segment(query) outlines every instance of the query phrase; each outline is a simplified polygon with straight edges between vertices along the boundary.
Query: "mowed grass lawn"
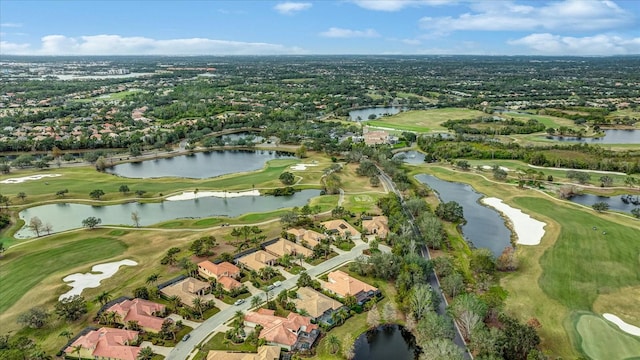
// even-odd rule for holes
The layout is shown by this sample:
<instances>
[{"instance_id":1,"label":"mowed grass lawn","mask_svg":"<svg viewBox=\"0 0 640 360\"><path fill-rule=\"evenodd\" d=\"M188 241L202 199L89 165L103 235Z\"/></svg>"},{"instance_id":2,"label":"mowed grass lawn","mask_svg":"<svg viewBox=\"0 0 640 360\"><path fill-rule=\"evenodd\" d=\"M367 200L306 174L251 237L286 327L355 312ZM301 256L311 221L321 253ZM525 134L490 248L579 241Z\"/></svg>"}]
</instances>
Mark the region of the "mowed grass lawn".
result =
<instances>
[{"instance_id":1,"label":"mowed grass lawn","mask_svg":"<svg viewBox=\"0 0 640 360\"><path fill-rule=\"evenodd\" d=\"M386 117L376 120L370 120L363 123L367 125L411 131L422 133L432 131L448 131L441 124L448 120L472 119L479 116L486 116L488 115L480 111L462 108L441 108L443 109L419 110L402 112L396 115Z\"/></svg>"},{"instance_id":2,"label":"mowed grass lawn","mask_svg":"<svg viewBox=\"0 0 640 360\"><path fill-rule=\"evenodd\" d=\"M576 331L576 344L590 359L608 359L612 360L633 359L640 359L640 338L622 332L617 326L600 316L587 312L578 312L571 315L571 319Z\"/></svg>"},{"instance_id":3,"label":"mowed grass lawn","mask_svg":"<svg viewBox=\"0 0 640 360\"><path fill-rule=\"evenodd\" d=\"M51 246L47 248L35 249L29 246L20 247L6 253L0 267L0 312L4 312L23 296L26 292L37 286L45 278L51 275L65 270L72 269L80 265L95 262L113 257L123 253L127 249L127 245L120 241L115 239L98 237L73 241L57 246Z\"/></svg>"}]
</instances>

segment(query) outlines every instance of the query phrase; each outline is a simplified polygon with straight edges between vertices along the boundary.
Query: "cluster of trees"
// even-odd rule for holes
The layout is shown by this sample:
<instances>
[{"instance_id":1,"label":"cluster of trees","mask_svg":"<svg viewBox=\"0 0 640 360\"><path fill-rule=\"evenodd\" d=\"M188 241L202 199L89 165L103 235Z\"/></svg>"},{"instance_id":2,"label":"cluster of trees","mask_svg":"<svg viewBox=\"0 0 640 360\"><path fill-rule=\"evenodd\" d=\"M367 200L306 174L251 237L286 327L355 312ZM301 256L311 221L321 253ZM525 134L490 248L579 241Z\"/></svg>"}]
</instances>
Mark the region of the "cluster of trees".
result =
<instances>
[{"instance_id":1,"label":"cluster of trees","mask_svg":"<svg viewBox=\"0 0 640 360\"><path fill-rule=\"evenodd\" d=\"M447 120L441 125L458 134L473 134L496 135L527 134L544 131L546 126L534 119L530 119L526 121L517 120L512 118L507 120L494 116L478 117L473 119L453 120ZM475 126L473 125L481 124L481 126Z\"/></svg>"}]
</instances>

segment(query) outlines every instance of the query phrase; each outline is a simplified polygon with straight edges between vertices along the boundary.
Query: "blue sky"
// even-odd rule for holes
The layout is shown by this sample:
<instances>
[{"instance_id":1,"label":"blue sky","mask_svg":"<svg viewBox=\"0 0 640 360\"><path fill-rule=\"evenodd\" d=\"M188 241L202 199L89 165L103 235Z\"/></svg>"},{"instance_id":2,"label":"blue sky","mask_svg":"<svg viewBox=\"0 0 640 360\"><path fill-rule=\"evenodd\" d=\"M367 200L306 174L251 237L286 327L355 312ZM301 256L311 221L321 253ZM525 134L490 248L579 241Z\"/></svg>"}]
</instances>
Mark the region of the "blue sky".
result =
<instances>
[{"instance_id":1,"label":"blue sky","mask_svg":"<svg viewBox=\"0 0 640 360\"><path fill-rule=\"evenodd\" d=\"M465 0L370 0L306 1L154 1L117 0L107 1L89 0L63 1L1 0L0 5L0 55L21 54L34 55L204 55L327 54L470 54L493 55L603 55L640 54L640 0L597 1L583 0L537 1Z\"/></svg>"}]
</instances>

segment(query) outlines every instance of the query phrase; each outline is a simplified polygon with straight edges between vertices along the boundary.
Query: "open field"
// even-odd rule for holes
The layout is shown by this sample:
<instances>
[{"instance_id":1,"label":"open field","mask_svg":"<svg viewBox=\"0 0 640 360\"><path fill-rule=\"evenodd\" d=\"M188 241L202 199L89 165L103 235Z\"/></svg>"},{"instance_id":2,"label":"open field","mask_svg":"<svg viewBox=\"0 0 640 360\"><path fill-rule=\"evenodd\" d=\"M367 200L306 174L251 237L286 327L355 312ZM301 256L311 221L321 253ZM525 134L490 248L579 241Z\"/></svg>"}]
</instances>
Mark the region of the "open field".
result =
<instances>
[{"instance_id":1,"label":"open field","mask_svg":"<svg viewBox=\"0 0 640 360\"><path fill-rule=\"evenodd\" d=\"M522 190L514 186L495 184L476 175L455 172L438 166L420 165L412 173L430 173L446 180L467 182L477 190L489 196L494 196L546 223L545 235L539 246L520 246L517 250L521 268L517 272L505 274L500 283L509 293L506 303L506 311L525 321L535 316L543 326L539 330L544 349L564 358L575 358L581 350L575 346L575 324L570 321L570 316L575 310L617 313L625 320L637 325L633 320L640 318L640 310L637 306L636 292L627 293L623 290L640 288L640 270L637 265L640 252L640 244L635 240L640 229L640 223L611 214L599 215L570 203L556 200L533 190ZM596 338L589 340L597 347L607 346L605 342ZM605 300L616 294L616 301L611 304ZM599 231L594 231L591 226L596 226ZM608 233L602 236L603 229Z\"/></svg>"},{"instance_id":2,"label":"open field","mask_svg":"<svg viewBox=\"0 0 640 360\"><path fill-rule=\"evenodd\" d=\"M480 116L488 115L480 111L460 108L443 108L441 109L407 111L391 116L365 122L366 125L418 132L421 133L432 131L448 131L440 124L448 120L454 120L474 118Z\"/></svg>"},{"instance_id":3,"label":"open field","mask_svg":"<svg viewBox=\"0 0 640 360\"><path fill-rule=\"evenodd\" d=\"M511 119L511 118L522 121L526 121L530 119L534 119L543 124L547 127L556 128L556 129L560 127L565 126L569 128L579 128L572 120L563 118L546 115L527 114L515 113L508 112L510 113L505 113L498 115L507 119Z\"/></svg>"}]
</instances>

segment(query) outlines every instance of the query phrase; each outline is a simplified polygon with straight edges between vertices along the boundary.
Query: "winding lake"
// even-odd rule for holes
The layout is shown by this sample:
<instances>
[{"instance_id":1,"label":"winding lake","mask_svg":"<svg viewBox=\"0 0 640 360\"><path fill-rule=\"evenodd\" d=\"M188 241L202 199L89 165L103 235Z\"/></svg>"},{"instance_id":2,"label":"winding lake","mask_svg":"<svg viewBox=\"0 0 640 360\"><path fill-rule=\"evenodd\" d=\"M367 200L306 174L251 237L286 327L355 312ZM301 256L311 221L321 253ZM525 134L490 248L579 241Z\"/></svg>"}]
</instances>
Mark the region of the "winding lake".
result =
<instances>
[{"instance_id":1,"label":"winding lake","mask_svg":"<svg viewBox=\"0 0 640 360\"><path fill-rule=\"evenodd\" d=\"M634 205L632 202L626 203L621 200L623 195L608 197L589 194L580 195L574 196L569 200L576 203L591 207L594 204L598 202L604 202L608 204L610 210L618 211L623 212L630 214L634 208L640 208L640 205ZM640 200L640 195L632 195L634 199Z\"/></svg>"},{"instance_id":2,"label":"winding lake","mask_svg":"<svg viewBox=\"0 0 640 360\"><path fill-rule=\"evenodd\" d=\"M295 158L291 153L261 150L256 151L234 150L200 152L189 155L181 155L173 157L118 164L111 168L107 168L106 172L123 177L136 178L177 177L188 178L209 178L234 173L261 170L269 160L284 158Z\"/></svg>"},{"instance_id":3,"label":"winding lake","mask_svg":"<svg viewBox=\"0 0 640 360\"><path fill-rule=\"evenodd\" d=\"M385 115L393 115L397 114L407 108L399 107L372 107L370 108L365 108L361 109L353 110L349 112L349 116L350 120L355 121L364 121L369 120L370 115L375 115L376 119L381 117Z\"/></svg>"},{"instance_id":4,"label":"winding lake","mask_svg":"<svg viewBox=\"0 0 640 360\"><path fill-rule=\"evenodd\" d=\"M399 325L393 325L389 326L381 326L373 330L368 331L357 338L354 344L354 351L355 353L354 360L412 360L417 359L418 355L415 346L415 340L412 334Z\"/></svg>"},{"instance_id":5,"label":"winding lake","mask_svg":"<svg viewBox=\"0 0 640 360\"><path fill-rule=\"evenodd\" d=\"M612 129L608 130L603 130L606 136L597 138L585 138L552 136L548 136L545 138L551 138L557 141L570 142L579 142L599 144L640 144L640 130L629 130Z\"/></svg>"},{"instance_id":6,"label":"winding lake","mask_svg":"<svg viewBox=\"0 0 640 360\"><path fill-rule=\"evenodd\" d=\"M470 185L456 182L445 181L433 176L425 174L419 174L414 177L422 183L427 185L438 193L439 198L444 202L454 201L460 204L464 210L464 216L466 223L460 227L464 237L477 248L487 248L491 250L496 257L500 255L505 247L511 246L511 231L506 227L503 219L497 211L492 208L481 205L478 200L485 196L475 190Z\"/></svg>"},{"instance_id":7,"label":"winding lake","mask_svg":"<svg viewBox=\"0 0 640 360\"><path fill-rule=\"evenodd\" d=\"M306 189L289 196L251 196L228 198L205 197L197 199L174 201L165 201L161 203L130 203L114 205L101 206L67 203L48 204L25 209L18 214L28 224L30 218L37 216L44 223L52 223L54 233L81 227L82 219L92 216L102 219L102 225L121 225L132 226L131 213L137 211L140 218L140 225L145 226L181 218L235 217L248 213L257 213L273 211L279 209L306 205L311 198L320 196L320 190ZM15 234L15 238L28 238L36 235L25 226Z\"/></svg>"}]
</instances>

